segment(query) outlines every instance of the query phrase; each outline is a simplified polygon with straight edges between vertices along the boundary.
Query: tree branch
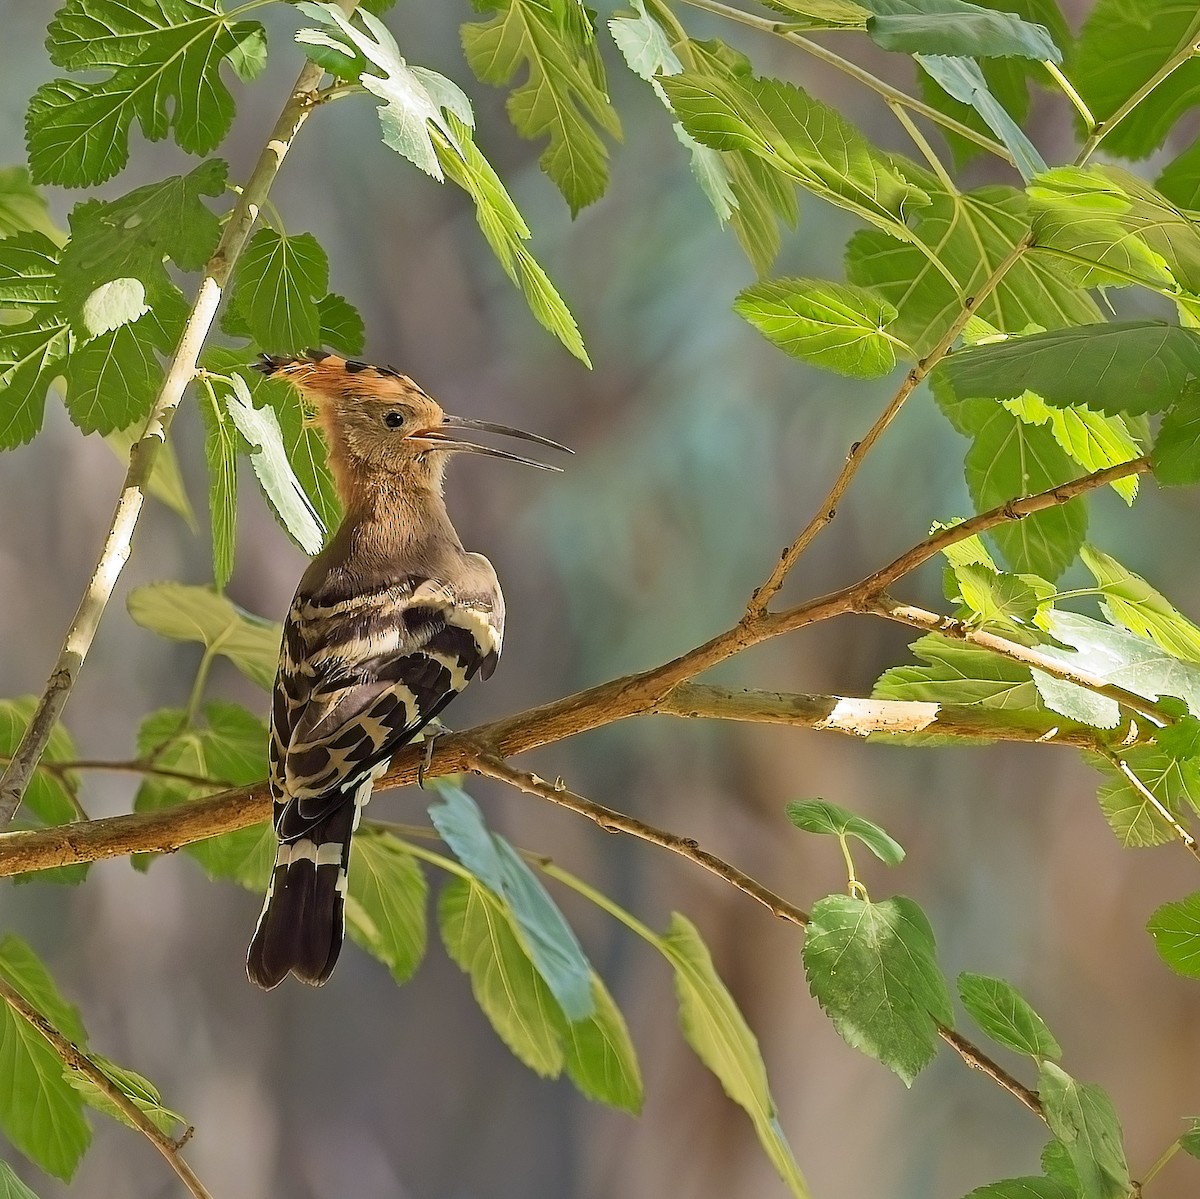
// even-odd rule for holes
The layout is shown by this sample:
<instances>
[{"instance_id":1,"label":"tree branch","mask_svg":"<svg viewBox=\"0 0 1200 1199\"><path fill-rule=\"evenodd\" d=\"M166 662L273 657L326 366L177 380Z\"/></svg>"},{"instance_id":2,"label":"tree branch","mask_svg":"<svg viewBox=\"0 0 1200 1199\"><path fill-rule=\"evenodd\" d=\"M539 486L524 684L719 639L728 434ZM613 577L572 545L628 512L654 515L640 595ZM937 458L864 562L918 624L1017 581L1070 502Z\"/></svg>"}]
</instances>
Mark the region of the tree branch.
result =
<instances>
[{"instance_id":1,"label":"tree branch","mask_svg":"<svg viewBox=\"0 0 1200 1199\"><path fill-rule=\"evenodd\" d=\"M84 1076L105 1094L133 1126L145 1136L165 1159L195 1199L211 1199L211 1195L179 1152L180 1145L160 1130L90 1057L69 1040L18 991L0 977L0 996L15 1013L43 1036L66 1067Z\"/></svg>"},{"instance_id":2,"label":"tree branch","mask_svg":"<svg viewBox=\"0 0 1200 1199\"><path fill-rule=\"evenodd\" d=\"M216 314L226 284L291 143L312 110L315 91L325 71L315 64L306 62L224 229L220 242L207 265L173 359L141 435L131 448L128 468L99 559L63 642L60 653L16 752L0 780L0 830L10 823L72 690L120 574L128 557L151 471L187 385L194 376L198 357ZM352 12L358 0L338 0L346 13Z\"/></svg>"}]
</instances>

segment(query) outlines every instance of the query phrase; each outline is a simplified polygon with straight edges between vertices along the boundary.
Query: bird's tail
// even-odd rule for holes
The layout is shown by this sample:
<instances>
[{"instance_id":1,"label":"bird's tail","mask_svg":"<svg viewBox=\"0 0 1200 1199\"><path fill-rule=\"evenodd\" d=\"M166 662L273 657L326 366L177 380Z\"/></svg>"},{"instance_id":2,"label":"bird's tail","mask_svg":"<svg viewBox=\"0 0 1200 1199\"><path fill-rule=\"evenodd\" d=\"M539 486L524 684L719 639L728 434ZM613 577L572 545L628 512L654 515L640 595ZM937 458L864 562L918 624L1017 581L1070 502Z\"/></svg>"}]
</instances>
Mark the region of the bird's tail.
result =
<instances>
[{"instance_id":1,"label":"bird's tail","mask_svg":"<svg viewBox=\"0 0 1200 1199\"><path fill-rule=\"evenodd\" d=\"M299 836L280 843L261 915L249 949L246 970L251 981L265 989L276 987L290 972L303 982L319 987L329 978L339 955L344 933L344 912L351 841L360 808L353 791L328 808Z\"/></svg>"}]
</instances>

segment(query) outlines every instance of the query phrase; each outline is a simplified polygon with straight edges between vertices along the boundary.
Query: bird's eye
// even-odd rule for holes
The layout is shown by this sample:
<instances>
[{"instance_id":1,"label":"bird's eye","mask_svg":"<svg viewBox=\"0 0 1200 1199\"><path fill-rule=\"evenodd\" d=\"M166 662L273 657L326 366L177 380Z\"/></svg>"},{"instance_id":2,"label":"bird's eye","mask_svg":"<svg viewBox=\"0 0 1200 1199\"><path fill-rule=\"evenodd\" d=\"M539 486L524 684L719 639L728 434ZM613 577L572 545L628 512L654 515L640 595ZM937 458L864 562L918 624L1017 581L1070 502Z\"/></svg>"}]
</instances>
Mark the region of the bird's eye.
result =
<instances>
[{"instance_id":1,"label":"bird's eye","mask_svg":"<svg viewBox=\"0 0 1200 1199\"><path fill-rule=\"evenodd\" d=\"M393 410L386 413L383 419L386 426L392 429L396 429L402 426L404 422L404 415L398 411Z\"/></svg>"}]
</instances>

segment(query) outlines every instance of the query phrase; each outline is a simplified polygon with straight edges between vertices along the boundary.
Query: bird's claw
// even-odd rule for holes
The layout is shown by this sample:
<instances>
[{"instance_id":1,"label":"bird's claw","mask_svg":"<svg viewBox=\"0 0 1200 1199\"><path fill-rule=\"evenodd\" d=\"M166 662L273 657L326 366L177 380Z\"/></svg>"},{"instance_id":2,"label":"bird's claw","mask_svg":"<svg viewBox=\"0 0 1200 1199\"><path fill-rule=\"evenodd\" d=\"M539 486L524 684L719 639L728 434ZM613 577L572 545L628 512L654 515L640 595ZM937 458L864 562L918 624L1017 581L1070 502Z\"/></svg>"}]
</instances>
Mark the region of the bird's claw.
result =
<instances>
[{"instance_id":1,"label":"bird's claw","mask_svg":"<svg viewBox=\"0 0 1200 1199\"><path fill-rule=\"evenodd\" d=\"M417 770L417 784L422 790L426 790L425 781L425 776L431 766L437 740L453 731L437 720L436 727L430 727L427 731L424 739L425 747L425 753L422 761Z\"/></svg>"}]
</instances>

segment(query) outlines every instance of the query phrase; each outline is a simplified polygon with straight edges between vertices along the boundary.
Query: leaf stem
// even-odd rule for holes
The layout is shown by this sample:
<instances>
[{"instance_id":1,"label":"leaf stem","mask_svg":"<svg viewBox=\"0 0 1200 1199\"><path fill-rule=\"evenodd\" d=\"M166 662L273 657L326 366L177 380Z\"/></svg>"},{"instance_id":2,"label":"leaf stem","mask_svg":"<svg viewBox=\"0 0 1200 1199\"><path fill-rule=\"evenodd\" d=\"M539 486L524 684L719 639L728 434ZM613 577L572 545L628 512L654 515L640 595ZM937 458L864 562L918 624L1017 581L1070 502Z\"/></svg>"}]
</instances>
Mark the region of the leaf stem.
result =
<instances>
[{"instance_id":1,"label":"leaf stem","mask_svg":"<svg viewBox=\"0 0 1200 1199\"><path fill-rule=\"evenodd\" d=\"M911 118L900 103L889 98L885 102L896 118L904 128L946 190L948 195L955 196L959 194L957 187L940 160ZM958 286L955 280L956 290Z\"/></svg>"},{"instance_id":2,"label":"leaf stem","mask_svg":"<svg viewBox=\"0 0 1200 1199\"><path fill-rule=\"evenodd\" d=\"M324 73L315 63L305 63L207 265L176 350L141 436L131 448L128 469L99 558L36 708L13 758L0 780L0 830L9 824L17 811L25 791L74 686L120 574L128 558L150 475L187 385L194 376L197 361L233 269L286 154L313 107L313 94ZM338 0L344 11L352 12L358 0Z\"/></svg>"},{"instance_id":3,"label":"leaf stem","mask_svg":"<svg viewBox=\"0 0 1200 1199\"><path fill-rule=\"evenodd\" d=\"M1140 1194L1140 1189L1146 1187L1182 1148L1180 1139L1176 1138L1150 1167L1140 1181L1138 1191L1134 1194Z\"/></svg>"},{"instance_id":4,"label":"leaf stem","mask_svg":"<svg viewBox=\"0 0 1200 1199\"><path fill-rule=\"evenodd\" d=\"M1087 104L1056 63L1048 59L1042 61L1042 64L1076 109L1084 121L1088 136L1092 134L1096 127L1096 122Z\"/></svg>"}]
</instances>

